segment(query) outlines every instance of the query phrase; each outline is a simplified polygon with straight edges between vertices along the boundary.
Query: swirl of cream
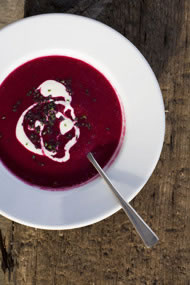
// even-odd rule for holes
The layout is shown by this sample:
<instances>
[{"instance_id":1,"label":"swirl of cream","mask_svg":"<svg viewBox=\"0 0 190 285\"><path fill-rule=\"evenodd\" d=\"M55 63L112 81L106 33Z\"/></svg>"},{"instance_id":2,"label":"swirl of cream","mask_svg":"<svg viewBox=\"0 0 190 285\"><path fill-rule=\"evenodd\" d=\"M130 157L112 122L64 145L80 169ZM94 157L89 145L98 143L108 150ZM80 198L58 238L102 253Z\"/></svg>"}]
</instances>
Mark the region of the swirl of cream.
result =
<instances>
[{"instance_id":1,"label":"swirl of cream","mask_svg":"<svg viewBox=\"0 0 190 285\"><path fill-rule=\"evenodd\" d=\"M28 150L35 154L47 156L50 159L60 163L68 161L70 158L70 150L76 143L80 135L80 130L76 124L76 118L73 107L71 105L72 98L64 85L54 80L47 80L40 85L40 86L36 89L40 91L41 95L45 97L49 97L51 89L51 99L47 102L53 102L58 105L63 105L63 112L57 111L55 116L58 118L63 117L64 119L59 125L60 135L64 135L74 128L75 135L65 144L64 148L65 152L63 157L56 157L57 153L57 150L50 151L46 149L43 138L42 133L44 129L45 124L38 120L35 121L35 128L39 126L40 148L36 148L36 147L28 137L25 132L23 125L24 119L27 113L40 103L35 103L28 107L21 115L17 123L16 128L16 136L19 142ZM71 119L64 114L70 109ZM65 100L55 100L61 97Z\"/></svg>"}]
</instances>

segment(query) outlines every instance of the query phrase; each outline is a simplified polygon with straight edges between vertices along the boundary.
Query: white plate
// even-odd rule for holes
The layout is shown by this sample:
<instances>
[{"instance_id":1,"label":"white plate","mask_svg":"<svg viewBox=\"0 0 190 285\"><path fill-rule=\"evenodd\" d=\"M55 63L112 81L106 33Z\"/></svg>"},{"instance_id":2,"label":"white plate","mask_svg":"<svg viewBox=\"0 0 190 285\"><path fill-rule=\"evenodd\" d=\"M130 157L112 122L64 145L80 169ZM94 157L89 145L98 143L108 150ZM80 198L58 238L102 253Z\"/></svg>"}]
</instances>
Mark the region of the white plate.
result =
<instances>
[{"instance_id":1,"label":"white plate","mask_svg":"<svg viewBox=\"0 0 190 285\"><path fill-rule=\"evenodd\" d=\"M129 41L116 31L101 23L90 19L74 15L56 14L48 14L27 18L10 25L0 31L0 83L16 67L30 59L44 55L67 55L81 59L91 64L105 75L116 90L124 107L126 119L126 134L122 148L116 160L107 171L108 174L125 199L129 201L140 191L151 175L158 161L164 140L165 122L164 107L161 92L157 81L149 65L141 54ZM70 229L85 226L99 221L116 212L120 207L111 192L100 178L73 190L56 192L46 191L27 185L8 172L4 167L0 164L0 179L1 183L0 198L0 213L13 220L26 225L46 229Z\"/></svg>"}]
</instances>

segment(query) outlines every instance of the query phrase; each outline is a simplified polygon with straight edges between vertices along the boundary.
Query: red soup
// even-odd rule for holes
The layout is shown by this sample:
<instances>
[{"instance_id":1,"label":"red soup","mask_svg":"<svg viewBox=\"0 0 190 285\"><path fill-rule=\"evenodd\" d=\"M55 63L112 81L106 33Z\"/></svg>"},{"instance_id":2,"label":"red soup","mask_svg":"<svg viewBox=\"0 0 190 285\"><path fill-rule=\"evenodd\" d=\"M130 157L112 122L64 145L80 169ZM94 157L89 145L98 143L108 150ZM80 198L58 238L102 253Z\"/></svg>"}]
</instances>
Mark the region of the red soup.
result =
<instances>
[{"instance_id":1,"label":"red soup","mask_svg":"<svg viewBox=\"0 0 190 285\"><path fill-rule=\"evenodd\" d=\"M98 71L88 64L80 60L64 56L47 56L32 60L15 69L3 82L0 86L0 156L3 163L12 173L24 181L42 188L60 190L82 184L95 176L97 173L86 157L88 152L92 152L102 167L110 161L119 148L122 130L122 113L118 98L113 88L105 77Z\"/></svg>"}]
</instances>

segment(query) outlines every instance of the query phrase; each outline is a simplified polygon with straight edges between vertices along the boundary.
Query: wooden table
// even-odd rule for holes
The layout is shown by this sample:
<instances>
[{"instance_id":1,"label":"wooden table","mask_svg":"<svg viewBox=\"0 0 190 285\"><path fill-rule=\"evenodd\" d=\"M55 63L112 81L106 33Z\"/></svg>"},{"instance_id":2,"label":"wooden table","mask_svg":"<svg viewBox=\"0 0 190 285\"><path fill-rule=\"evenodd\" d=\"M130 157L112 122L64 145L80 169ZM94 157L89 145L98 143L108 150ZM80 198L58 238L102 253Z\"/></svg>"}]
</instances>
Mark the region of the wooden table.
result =
<instances>
[{"instance_id":1,"label":"wooden table","mask_svg":"<svg viewBox=\"0 0 190 285\"><path fill-rule=\"evenodd\" d=\"M159 81L164 98L166 113L166 133L164 146L161 158L151 178L138 196L133 200L132 204L156 232L160 238L159 244L151 250L146 250L123 212L121 211L107 219L94 225L79 229L67 231L52 231L38 230L20 225L0 216L0 227L1 231L0 240L2 270L0 272L0 285L91 285L124 285L147 284L179 285L190 284L190 244L189 240L190 228L190 191L189 187L190 167L190 0L106 0L102 1L94 0L73 0L69 1L49 0L27 0L24 7L24 0L0 0L0 28L24 16L48 12L64 12L75 13L98 19L116 29L134 43L146 58L152 67Z\"/></svg>"}]
</instances>

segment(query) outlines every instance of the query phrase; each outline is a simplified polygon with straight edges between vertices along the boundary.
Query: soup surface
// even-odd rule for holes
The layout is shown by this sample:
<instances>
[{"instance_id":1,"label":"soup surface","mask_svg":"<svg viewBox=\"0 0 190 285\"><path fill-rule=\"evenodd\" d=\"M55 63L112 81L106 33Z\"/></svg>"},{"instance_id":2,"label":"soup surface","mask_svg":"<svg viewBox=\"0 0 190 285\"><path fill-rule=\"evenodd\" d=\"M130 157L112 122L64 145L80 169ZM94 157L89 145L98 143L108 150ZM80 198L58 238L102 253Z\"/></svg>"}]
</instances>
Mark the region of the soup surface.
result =
<instances>
[{"instance_id":1,"label":"soup surface","mask_svg":"<svg viewBox=\"0 0 190 285\"><path fill-rule=\"evenodd\" d=\"M0 157L3 164L15 175L26 182L46 189L61 190L82 184L94 177L97 173L86 157L88 152L92 152L99 163L103 167L112 159L114 154L119 150L122 130L122 116L121 107L117 95L108 80L98 71L88 64L80 60L64 56L46 56L29 61L15 69L0 85Z\"/></svg>"}]
</instances>

